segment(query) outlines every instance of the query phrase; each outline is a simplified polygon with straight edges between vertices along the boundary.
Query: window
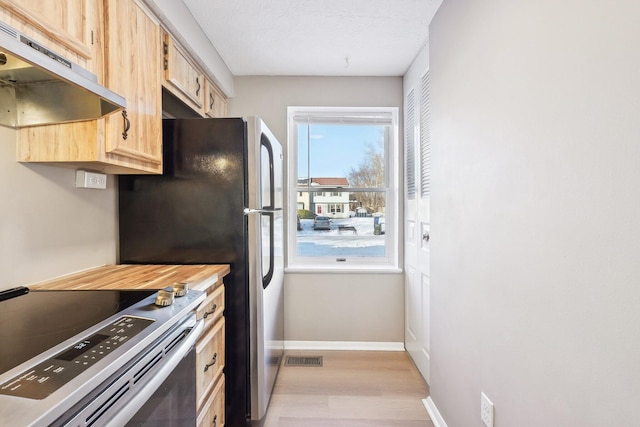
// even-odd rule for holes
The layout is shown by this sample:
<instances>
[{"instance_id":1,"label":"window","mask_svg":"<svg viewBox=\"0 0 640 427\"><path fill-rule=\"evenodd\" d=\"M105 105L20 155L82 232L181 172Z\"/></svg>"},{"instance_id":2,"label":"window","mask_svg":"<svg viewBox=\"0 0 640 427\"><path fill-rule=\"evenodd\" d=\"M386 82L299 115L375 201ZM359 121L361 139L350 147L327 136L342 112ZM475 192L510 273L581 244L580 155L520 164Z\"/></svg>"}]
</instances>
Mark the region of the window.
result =
<instances>
[{"instance_id":1,"label":"window","mask_svg":"<svg viewBox=\"0 0 640 427\"><path fill-rule=\"evenodd\" d=\"M343 269L372 268L398 269L397 215L398 207L398 108L288 107L289 128L288 145L290 218L300 217L300 228L294 220L289 224L288 243L288 268L310 268L315 267Z\"/></svg>"},{"instance_id":2,"label":"window","mask_svg":"<svg viewBox=\"0 0 640 427\"><path fill-rule=\"evenodd\" d=\"M345 212L343 208L343 205L339 204L330 204L329 207L329 211L332 213L341 213Z\"/></svg>"}]
</instances>

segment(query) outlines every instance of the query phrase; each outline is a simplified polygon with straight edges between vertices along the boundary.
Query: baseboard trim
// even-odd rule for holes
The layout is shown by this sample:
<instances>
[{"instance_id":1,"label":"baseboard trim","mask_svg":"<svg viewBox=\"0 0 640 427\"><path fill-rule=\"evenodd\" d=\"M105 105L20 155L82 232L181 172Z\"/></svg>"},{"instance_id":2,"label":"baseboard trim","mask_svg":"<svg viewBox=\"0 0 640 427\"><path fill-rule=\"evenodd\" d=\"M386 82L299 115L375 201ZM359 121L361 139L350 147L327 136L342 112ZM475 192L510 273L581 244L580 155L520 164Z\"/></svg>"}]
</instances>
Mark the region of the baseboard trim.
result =
<instances>
[{"instance_id":1,"label":"baseboard trim","mask_svg":"<svg viewBox=\"0 0 640 427\"><path fill-rule=\"evenodd\" d=\"M423 399L423 403L435 427L448 427L447 425L430 396L425 399Z\"/></svg>"},{"instance_id":2,"label":"baseboard trim","mask_svg":"<svg viewBox=\"0 0 640 427\"><path fill-rule=\"evenodd\" d=\"M341 341L285 341L284 346L285 350L347 350L351 351L355 350L368 351L405 351L404 342L369 342L351 341L347 342Z\"/></svg>"}]
</instances>

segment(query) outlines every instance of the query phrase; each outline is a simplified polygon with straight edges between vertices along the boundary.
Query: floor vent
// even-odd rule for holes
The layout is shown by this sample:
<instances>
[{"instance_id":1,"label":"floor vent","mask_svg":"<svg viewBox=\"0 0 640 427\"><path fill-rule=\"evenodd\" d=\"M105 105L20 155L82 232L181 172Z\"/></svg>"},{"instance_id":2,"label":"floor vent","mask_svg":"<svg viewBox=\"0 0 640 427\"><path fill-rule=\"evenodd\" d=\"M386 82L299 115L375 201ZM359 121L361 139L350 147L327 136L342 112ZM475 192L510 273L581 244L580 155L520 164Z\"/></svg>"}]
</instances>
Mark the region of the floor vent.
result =
<instances>
[{"instance_id":1,"label":"floor vent","mask_svg":"<svg viewBox=\"0 0 640 427\"><path fill-rule=\"evenodd\" d=\"M286 356L285 366L300 367L323 367L323 360L322 356L307 357L297 356Z\"/></svg>"}]
</instances>

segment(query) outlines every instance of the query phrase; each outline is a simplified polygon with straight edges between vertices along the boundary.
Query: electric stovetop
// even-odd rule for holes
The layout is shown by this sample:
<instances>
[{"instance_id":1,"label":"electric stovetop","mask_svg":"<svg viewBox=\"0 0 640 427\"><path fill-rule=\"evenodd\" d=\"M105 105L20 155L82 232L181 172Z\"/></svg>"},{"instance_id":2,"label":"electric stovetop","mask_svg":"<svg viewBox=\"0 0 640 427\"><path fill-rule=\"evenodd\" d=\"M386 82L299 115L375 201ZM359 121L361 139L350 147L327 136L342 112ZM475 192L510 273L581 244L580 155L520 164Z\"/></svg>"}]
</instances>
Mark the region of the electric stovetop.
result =
<instances>
[{"instance_id":1,"label":"electric stovetop","mask_svg":"<svg viewBox=\"0 0 640 427\"><path fill-rule=\"evenodd\" d=\"M84 290L30 291L25 287L13 292L13 297L3 300L0 291L0 355L0 375L112 316L157 292L152 290Z\"/></svg>"}]
</instances>

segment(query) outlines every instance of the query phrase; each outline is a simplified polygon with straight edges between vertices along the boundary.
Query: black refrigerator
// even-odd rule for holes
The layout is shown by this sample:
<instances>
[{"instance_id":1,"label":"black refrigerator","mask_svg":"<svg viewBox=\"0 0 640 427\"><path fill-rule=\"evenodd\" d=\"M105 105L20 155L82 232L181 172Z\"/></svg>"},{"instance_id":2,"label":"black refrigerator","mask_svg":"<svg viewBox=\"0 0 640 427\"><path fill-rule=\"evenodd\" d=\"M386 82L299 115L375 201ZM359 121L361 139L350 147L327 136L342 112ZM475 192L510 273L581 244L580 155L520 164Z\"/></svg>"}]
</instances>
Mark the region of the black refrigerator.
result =
<instances>
[{"instance_id":1,"label":"black refrigerator","mask_svg":"<svg viewBox=\"0 0 640 427\"><path fill-rule=\"evenodd\" d=\"M283 154L281 145L261 119L255 117L210 119L163 119L163 176L135 175L119 177L119 261L123 264L230 264L231 272L225 279L226 365L224 371L225 375L226 425L231 427L247 425L264 417L281 361L284 343L283 280L284 233L283 224Z\"/></svg>"}]
</instances>

